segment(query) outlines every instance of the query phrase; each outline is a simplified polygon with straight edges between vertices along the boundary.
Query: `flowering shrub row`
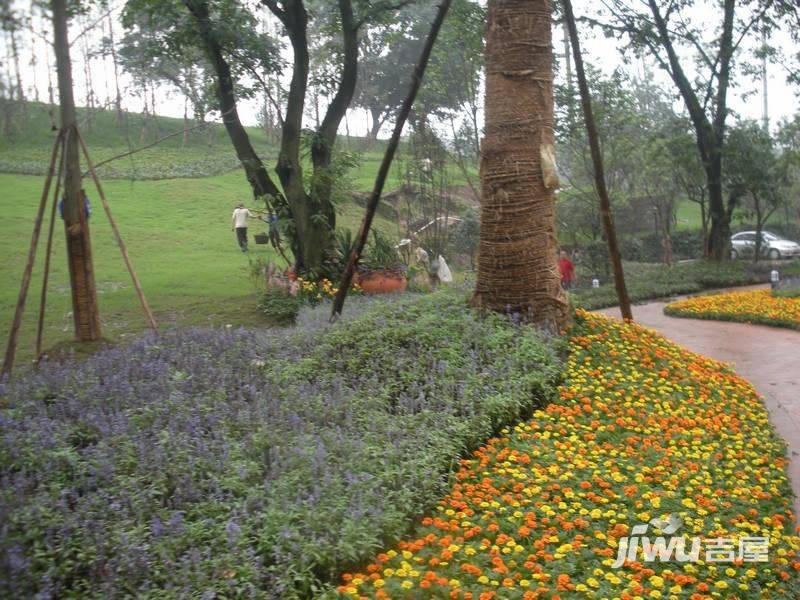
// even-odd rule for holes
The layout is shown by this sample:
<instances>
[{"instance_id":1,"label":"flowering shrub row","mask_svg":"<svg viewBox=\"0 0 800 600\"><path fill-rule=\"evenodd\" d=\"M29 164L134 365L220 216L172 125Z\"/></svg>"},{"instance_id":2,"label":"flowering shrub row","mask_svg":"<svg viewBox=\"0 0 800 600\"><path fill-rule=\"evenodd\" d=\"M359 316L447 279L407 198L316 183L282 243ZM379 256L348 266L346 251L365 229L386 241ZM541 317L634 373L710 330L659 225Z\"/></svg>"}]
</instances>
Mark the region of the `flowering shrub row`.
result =
<instances>
[{"instance_id":1,"label":"flowering shrub row","mask_svg":"<svg viewBox=\"0 0 800 600\"><path fill-rule=\"evenodd\" d=\"M664 309L665 314L682 317L754 323L790 328L800 329L800 298L774 296L769 289L755 291L734 292L686 298L669 304Z\"/></svg>"},{"instance_id":2,"label":"flowering shrub row","mask_svg":"<svg viewBox=\"0 0 800 600\"><path fill-rule=\"evenodd\" d=\"M296 330L252 333L220 330L180 330L104 351L82 364L46 365L41 371L0 386L0 597L198 597L294 598L314 596L348 566L368 560L389 539L398 539L414 515L427 511L448 487L448 474L464 452L551 399L562 367L550 342L501 318L476 319L460 296L439 293L389 304L355 297L341 322L328 327L326 310L302 314Z\"/></svg>"},{"instance_id":3,"label":"flowering shrub row","mask_svg":"<svg viewBox=\"0 0 800 600\"><path fill-rule=\"evenodd\" d=\"M794 533L784 451L753 388L724 365L681 349L650 330L581 312L570 342L571 352L559 400L513 428L507 428L463 462L450 491L408 537L357 572L344 575L339 593L359 597L492 599L585 598L630 600L640 598L796 598L799 540ZM651 545L660 534L668 544L684 540L686 554L695 541L702 553L684 562L649 560L641 553L645 538ZM769 548L765 562L750 562L751 555L739 552L740 544L754 541ZM733 554L707 555L708 548L733 548Z\"/></svg>"}]
</instances>

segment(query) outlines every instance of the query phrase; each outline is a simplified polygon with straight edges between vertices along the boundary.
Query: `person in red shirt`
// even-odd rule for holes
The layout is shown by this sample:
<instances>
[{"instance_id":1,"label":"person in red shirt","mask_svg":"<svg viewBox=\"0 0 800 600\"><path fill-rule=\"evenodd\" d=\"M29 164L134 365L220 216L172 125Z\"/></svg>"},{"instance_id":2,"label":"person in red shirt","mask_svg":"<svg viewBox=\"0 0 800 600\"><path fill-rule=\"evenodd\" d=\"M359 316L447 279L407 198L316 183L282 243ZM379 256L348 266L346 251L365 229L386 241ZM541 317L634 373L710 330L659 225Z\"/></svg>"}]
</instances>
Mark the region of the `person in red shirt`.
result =
<instances>
[{"instance_id":1,"label":"person in red shirt","mask_svg":"<svg viewBox=\"0 0 800 600\"><path fill-rule=\"evenodd\" d=\"M575 267L571 260L570 260L566 251L562 250L560 253L560 257L557 263L561 278L561 285L566 291L573 288L575 280Z\"/></svg>"}]
</instances>

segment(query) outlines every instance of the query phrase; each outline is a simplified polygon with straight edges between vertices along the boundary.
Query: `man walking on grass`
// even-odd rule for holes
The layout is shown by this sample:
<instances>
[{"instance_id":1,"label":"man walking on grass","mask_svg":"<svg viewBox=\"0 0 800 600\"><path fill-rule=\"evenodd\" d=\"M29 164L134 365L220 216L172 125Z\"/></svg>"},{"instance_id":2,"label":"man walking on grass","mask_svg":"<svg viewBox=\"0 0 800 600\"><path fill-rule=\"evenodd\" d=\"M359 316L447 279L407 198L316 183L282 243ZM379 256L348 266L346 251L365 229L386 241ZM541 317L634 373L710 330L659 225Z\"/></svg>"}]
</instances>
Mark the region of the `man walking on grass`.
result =
<instances>
[{"instance_id":1,"label":"man walking on grass","mask_svg":"<svg viewBox=\"0 0 800 600\"><path fill-rule=\"evenodd\" d=\"M232 219L232 230L235 230L239 246L242 252L248 252L247 226L247 221L248 217L255 218L253 214L241 203L239 203L233 212Z\"/></svg>"}]
</instances>

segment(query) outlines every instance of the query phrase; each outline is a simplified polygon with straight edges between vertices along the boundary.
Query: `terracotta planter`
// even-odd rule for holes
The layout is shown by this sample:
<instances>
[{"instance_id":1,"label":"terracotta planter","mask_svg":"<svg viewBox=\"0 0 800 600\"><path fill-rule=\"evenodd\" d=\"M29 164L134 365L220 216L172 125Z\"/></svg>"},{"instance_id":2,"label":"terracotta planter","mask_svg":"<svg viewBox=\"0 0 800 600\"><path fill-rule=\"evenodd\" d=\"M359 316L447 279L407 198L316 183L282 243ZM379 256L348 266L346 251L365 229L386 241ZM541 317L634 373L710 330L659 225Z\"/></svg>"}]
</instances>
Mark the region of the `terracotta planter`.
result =
<instances>
[{"instance_id":1,"label":"terracotta planter","mask_svg":"<svg viewBox=\"0 0 800 600\"><path fill-rule=\"evenodd\" d=\"M360 272L356 276L356 281L365 294L401 293L405 291L407 286L407 277L403 271L391 269Z\"/></svg>"}]
</instances>

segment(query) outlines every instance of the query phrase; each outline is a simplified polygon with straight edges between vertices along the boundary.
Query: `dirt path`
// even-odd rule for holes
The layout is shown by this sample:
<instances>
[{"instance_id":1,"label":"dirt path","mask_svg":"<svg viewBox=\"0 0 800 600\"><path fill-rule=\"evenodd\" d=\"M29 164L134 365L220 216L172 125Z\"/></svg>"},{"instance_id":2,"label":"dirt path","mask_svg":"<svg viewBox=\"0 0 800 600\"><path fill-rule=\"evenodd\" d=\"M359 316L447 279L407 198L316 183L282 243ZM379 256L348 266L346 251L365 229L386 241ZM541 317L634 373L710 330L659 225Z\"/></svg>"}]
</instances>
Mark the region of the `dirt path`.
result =
<instances>
[{"instance_id":1,"label":"dirt path","mask_svg":"<svg viewBox=\"0 0 800 600\"><path fill-rule=\"evenodd\" d=\"M796 515L800 516L800 332L792 330L753 325L670 317L662 314L666 302L660 301L633 307L634 318L638 323L656 330L672 340L694 352L722 361L734 363L737 372L753 384L763 396L773 424L787 444L787 451L790 458L789 475L795 495L794 508ZM598 311L619 319L619 309L609 308ZM754 286L746 289L758 289L766 286Z\"/></svg>"}]
</instances>

